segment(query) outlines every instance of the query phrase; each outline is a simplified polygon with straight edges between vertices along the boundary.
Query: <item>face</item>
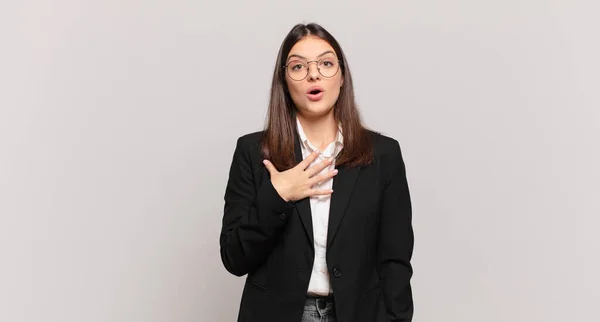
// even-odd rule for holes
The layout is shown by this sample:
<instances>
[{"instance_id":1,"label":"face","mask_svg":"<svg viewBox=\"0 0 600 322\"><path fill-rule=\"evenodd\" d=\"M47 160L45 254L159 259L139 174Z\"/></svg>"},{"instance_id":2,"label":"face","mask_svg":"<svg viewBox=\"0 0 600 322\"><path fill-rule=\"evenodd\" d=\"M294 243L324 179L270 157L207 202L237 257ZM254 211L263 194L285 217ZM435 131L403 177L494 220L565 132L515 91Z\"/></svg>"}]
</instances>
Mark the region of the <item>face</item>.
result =
<instances>
[{"instance_id":1,"label":"face","mask_svg":"<svg viewBox=\"0 0 600 322\"><path fill-rule=\"evenodd\" d=\"M292 98L300 114L309 117L317 117L326 115L333 112L333 108L338 98L343 80L342 72L338 60L339 60L332 46L326 41L314 36L308 36L297 42L291 49L286 61L285 75L286 83Z\"/></svg>"}]
</instances>

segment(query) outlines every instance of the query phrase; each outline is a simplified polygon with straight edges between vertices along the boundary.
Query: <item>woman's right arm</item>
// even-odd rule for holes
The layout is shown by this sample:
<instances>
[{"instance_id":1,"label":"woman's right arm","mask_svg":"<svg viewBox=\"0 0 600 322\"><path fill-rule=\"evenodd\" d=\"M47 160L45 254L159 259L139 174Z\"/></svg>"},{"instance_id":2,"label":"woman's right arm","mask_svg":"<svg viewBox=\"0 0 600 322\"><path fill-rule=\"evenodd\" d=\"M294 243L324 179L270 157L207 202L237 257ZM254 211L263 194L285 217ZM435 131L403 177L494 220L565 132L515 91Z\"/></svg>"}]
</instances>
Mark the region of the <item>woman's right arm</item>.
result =
<instances>
[{"instance_id":1,"label":"woman's right arm","mask_svg":"<svg viewBox=\"0 0 600 322\"><path fill-rule=\"evenodd\" d=\"M264 180L258 190L255 189L253 171L248 152L249 146L239 138L237 142L231 165L224 199L225 199L224 213L220 238L220 252L222 261L226 269L231 273L237 276L242 276L256 269L265 261L292 212L294 207L291 203L285 201L278 193L270 180Z\"/></svg>"}]
</instances>

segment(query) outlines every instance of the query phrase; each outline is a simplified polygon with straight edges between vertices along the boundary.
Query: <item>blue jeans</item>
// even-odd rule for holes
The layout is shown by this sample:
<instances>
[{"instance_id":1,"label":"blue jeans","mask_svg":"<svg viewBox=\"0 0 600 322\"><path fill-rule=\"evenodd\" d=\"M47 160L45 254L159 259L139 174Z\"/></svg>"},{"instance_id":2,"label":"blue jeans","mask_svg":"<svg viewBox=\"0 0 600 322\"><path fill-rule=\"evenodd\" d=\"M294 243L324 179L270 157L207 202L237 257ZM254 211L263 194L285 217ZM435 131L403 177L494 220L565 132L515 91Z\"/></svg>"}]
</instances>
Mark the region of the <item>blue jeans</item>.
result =
<instances>
[{"instance_id":1,"label":"blue jeans","mask_svg":"<svg viewBox=\"0 0 600 322\"><path fill-rule=\"evenodd\" d=\"M332 297L318 298L314 298L308 297L305 303L304 310L301 322L337 322L335 311L334 301Z\"/></svg>"}]
</instances>

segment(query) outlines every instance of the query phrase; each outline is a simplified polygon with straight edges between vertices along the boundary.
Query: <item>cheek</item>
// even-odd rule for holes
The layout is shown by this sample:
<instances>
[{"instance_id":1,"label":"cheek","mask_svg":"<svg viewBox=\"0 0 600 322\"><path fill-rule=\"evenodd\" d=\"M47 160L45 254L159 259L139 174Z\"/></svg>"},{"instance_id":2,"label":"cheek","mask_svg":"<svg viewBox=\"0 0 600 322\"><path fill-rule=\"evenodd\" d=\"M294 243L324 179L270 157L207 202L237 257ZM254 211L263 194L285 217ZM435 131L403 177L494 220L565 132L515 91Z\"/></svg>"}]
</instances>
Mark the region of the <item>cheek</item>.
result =
<instances>
[{"instance_id":1,"label":"cheek","mask_svg":"<svg viewBox=\"0 0 600 322\"><path fill-rule=\"evenodd\" d=\"M332 86L330 90L334 95L332 95L334 100L338 100L337 99L339 96L341 89L340 85L341 86L340 82L336 82L335 85Z\"/></svg>"},{"instance_id":2,"label":"cheek","mask_svg":"<svg viewBox=\"0 0 600 322\"><path fill-rule=\"evenodd\" d=\"M301 93L301 91L298 85L288 81L286 84L287 84L287 86L288 90L293 98L294 98L298 97Z\"/></svg>"},{"instance_id":3,"label":"cheek","mask_svg":"<svg viewBox=\"0 0 600 322\"><path fill-rule=\"evenodd\" d=\"M341 89L342 83L342 79L341 77L337 79L332 81L331 89L337 91L338 93Z\"/></svg>"},{"instance_id":4,"label":"cheek","mask_svg":"<svg viewBox=\"0 0 600 322\"><path fill-rule=\"evenodd\" d=\"M300 106L305 104L303 102L304 96L304 95L300 89L296 86L291 85L293 86L288 85L288 90L291 98L293 102L296 106Z\"/></svg>"},{"instance_id":5,"label":"cheek","mask_svg":"<svg viewBox=\"0 0 600 322\"><path fill-rule=\"evenodd\" d=\"M304 95L303 95L299 89L295 88L290 88L290 94L294 102L298 103L301 102L302 99Z\"/></svg>"}]
</instances>

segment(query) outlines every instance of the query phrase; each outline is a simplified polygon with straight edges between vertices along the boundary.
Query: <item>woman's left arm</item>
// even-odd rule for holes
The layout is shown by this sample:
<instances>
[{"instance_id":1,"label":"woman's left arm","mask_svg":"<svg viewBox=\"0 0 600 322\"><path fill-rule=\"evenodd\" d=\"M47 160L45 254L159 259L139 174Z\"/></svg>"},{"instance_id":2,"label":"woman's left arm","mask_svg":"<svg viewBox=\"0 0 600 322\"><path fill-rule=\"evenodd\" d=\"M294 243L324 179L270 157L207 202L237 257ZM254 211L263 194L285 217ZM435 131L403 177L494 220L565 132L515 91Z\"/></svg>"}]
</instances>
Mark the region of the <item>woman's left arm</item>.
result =
<instances>
[{"instance_id":1,"label":"woman's left arm","mask_svg":"<svg viewBox=\"0 0 600 322\"><path fill-rule=\"evenodd\" d=\"M412 209L404 162L398 141L394 140L393 146L386 156L385 165L387 169L388 176L385 184L380 217L378 244L379 273L381 280L382 289L388 320L396 322L412 322L413 310L413 301L410 281L413 273L411 262L414 242L414 236L412 226Z\"/></svg>"}]
</instances>

